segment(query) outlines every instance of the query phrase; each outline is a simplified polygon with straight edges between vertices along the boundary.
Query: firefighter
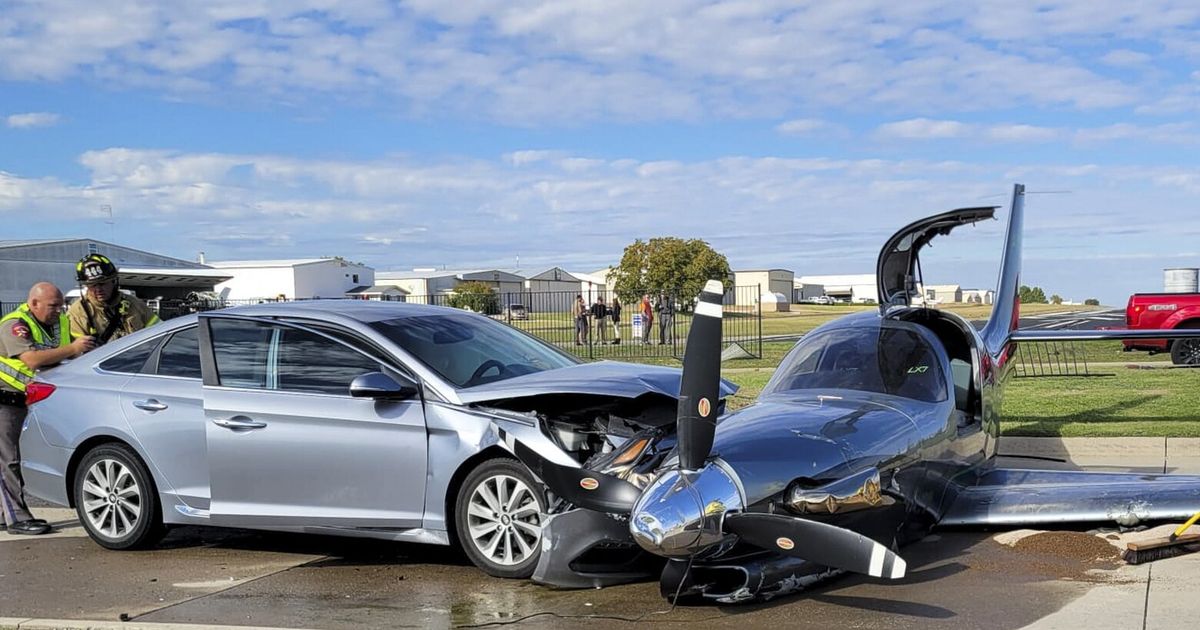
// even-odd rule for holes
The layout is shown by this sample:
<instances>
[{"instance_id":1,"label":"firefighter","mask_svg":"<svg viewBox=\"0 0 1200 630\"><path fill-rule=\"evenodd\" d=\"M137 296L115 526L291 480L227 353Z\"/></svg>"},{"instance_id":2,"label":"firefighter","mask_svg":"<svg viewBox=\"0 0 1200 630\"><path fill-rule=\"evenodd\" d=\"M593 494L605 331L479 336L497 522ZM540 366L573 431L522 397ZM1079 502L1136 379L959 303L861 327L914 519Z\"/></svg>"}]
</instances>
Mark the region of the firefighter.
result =
<instances>
[{"instance_id":1,"label":"firefighter","mask_svg":"<svg viewBox=\"0 0 1200 630\"><path fill-rule=\"evenodd\" d=\"M119 289L117 268L107 257L100 254L90 254L77 262L76 277L85 294L67 310L67 314L70 324L70 332L73 337L93 336L98 347L110 341L132 333L159 322L159 318L146 304L136 297L122 293Z\"/></svg>"},{"instance_id":2,"label":"firefighter","mask_svg":"<svg viewBox=\"0 0 1200 630\"><path fill-rule=\"evenodd\" d=\"M0 528L14 534L42 535L51 529L45 520L33 518L24 499L20 462L19 439L26 414L26 386L33 381L35 370L81 355L94 347L93 337L84 335L70 342L67 317L62 314L63 298L61 291L51 283L41 282L31 288L27 302L0 319L0 513Z\"/></svg>"}]
</instances>

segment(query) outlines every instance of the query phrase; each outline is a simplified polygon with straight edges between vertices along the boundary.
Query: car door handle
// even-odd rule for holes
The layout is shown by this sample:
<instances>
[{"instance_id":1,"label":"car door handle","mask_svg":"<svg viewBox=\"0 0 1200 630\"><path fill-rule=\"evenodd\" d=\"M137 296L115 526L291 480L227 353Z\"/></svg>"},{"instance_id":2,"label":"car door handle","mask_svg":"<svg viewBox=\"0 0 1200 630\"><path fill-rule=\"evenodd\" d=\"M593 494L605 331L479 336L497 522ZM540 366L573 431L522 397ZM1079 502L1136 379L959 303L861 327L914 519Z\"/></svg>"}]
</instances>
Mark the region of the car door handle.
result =
<instances>
[{"instance_id":1,"label":"car door handle","mask_svg":"<svg viewBox=\"0 0 1200 630\"><path fill-rule=\"evenodd\" d=\"M154 412L166 410L169 406L154 399L148 399L146 400L138 400L132 402L133 406L146 411Z\"/></svg>"},{"instance_id":2,"label":"car door handle","mask_svg":"<svg viewBox=\"0 0 1200 630\"><path fill-rule=\"evenodd\" d=\"M244 430L265 428L267 423L259 421L255 421L243 416L236 416L228 419L213 419L212 422L218 426L235 430Z\"/></svg>"}]
</instances>

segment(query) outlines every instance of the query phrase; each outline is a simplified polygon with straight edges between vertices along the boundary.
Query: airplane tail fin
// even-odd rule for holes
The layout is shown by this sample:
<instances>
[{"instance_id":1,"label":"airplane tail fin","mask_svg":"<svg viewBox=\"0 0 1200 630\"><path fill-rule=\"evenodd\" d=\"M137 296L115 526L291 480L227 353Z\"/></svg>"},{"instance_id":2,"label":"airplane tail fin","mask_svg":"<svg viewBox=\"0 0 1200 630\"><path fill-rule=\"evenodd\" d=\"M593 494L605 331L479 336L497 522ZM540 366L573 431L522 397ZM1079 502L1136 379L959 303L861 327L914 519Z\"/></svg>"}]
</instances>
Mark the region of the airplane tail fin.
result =
<instances>
[{"instance_id":1,"label":"airplane tail fin","mask_svg":"<svg viewBox=\"0 0 1200 630\"><path fill-rule=\"evenodd\" d=\"M1020 301L1018 295L1022 257L1022 246L1025 188L1023 184L1016 183L1013 189L1004 248L991 316L982 331L981 335L988 350L993 356L999 354L1002 348L1010 341L1013 334L1018 329Z\"/></svg>"}]
</instances>

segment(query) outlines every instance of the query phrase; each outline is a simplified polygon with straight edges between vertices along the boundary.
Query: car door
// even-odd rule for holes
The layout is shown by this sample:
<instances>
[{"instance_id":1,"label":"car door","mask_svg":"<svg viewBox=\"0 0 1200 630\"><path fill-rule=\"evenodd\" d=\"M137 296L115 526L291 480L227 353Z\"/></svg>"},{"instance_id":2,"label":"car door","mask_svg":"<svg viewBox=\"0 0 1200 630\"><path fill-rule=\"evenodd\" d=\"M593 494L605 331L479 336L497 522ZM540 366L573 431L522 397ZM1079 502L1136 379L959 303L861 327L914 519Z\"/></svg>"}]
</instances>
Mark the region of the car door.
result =
<instances>
[{"instance_id":1,"label":"car door","mask_svg":"<svg viewBox=\"0 0 1200 630\"><path fill-rule=\"evenodd\" d=\"M171 333L165 340L161 338L145 342L125 352L136 359L144 345L150 348L143 363L121 391L121 405L130 426L150 461L183 504L173 508L185 514L194 515L209 508L209 470L206 462L205 423L197 326L192 325Z\"/></svg>"},{"instance_id":2,"label":"car door","mask_svg":"<svg viewBox=\"0 0 1200 630\"><path fill-rule=\"evenodd\" d=\"M211 517L214 524L251 527L316 526L409 528L421 526L426 475L426 430L420 397L404 400L381 400L350 397L349 384L358 374L381 371L395 375L396 371L362 352L317 330L294 324L235 316L203 315L201 334L208 461L212 488Z\"/></svg>"}]
</instances>

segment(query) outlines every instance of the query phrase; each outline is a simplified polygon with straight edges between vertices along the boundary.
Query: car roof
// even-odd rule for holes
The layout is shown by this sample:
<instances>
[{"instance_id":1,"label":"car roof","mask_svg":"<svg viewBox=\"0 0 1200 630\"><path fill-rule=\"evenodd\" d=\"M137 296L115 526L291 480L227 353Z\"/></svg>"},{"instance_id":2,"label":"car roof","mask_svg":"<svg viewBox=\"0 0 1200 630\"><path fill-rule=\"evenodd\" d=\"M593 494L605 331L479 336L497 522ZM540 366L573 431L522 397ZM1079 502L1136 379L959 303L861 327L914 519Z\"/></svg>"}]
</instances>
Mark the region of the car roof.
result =
<instances>
[{"instance_id":1,"label":"car roof","mask_svg":"<svg viewBox=\"0 0 1200 630\"><path fill-rule=\"evenodd\" d=\"M446 307L415 303L387 301L346 299L318 299L289 302L272 302L222 309L222 313L257 316L286 316L311 317L324 314L346 317L367 323L393 319L441 314L468 314L464 310Z\"/></svg>"}]
</instances>

